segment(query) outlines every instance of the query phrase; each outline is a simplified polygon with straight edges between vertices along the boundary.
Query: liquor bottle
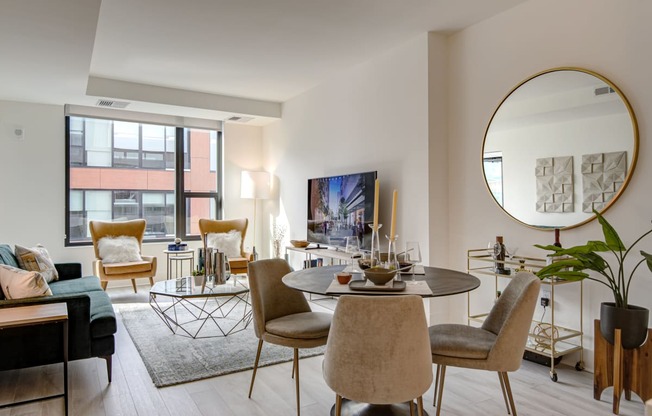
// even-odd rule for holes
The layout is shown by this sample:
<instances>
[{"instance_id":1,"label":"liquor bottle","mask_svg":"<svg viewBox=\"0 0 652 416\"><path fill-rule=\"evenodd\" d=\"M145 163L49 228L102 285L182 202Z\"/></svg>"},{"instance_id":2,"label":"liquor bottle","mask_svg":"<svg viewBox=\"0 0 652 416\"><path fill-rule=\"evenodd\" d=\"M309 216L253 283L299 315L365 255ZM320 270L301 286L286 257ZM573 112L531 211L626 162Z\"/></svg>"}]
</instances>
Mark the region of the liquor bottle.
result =
<instances>
[{"instance_id":1,"label":"liquor bottle","mask_svg":"<svg viewBox=\"0 0 652 416\"><path fill-rule=\"evenodd\" d=\"M555 227L554 232L554 236L555 241L554 241L553 245L557 247L562 248L562 244L560 242L560 229ZM552 255L546 258L546 266L552 264L556 259L557 261L558 257L553 255Z\"/></svg>"},{"instance_id":2,"label":"liquor bottle","mask_svg":"<svg viewBox=\"0 0 652 416\"><path fill-rule=\"evenodd\" d=\"M496 242L494 245L494 250L493 257L495 261L496 259L495 266L495 272L499 274L509 274L504 265L506 250L505 246L503 243L503 236L496 236Z\"/></svg>"},{"instance_id":3,"label":"liquor bottle","mask_svg":"<svg viewBox=\"0 0 652 416\"><path fill-rule=\"evenodd\" d=\"M557 247L562 247L562 245L560 242L560 230L559 228L555 228L554 232L555 234L555 241L553 245Z\"/></svg>"}]
</instances>

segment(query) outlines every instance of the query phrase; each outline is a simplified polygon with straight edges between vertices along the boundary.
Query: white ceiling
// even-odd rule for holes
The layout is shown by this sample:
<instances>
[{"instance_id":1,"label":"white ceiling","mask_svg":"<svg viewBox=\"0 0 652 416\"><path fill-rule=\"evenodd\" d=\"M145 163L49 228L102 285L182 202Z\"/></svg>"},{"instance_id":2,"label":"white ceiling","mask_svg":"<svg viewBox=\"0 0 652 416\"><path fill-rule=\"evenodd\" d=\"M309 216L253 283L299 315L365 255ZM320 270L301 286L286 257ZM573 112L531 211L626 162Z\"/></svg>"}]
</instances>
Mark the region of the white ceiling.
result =
<instances>
[{"instance_id":1,"label":"white ceiling","mask_svg":"<svg viewBox=\"0 0 652 416\"><path fill-rule=\"evenodd\" d=\"M428 31L449 33L471 25L525 1L520 0L173 0L0 0L0 99L57 104L95 105L99 96L133 102L128 109L207 118L222 118L235 114L273 115L283 102L317 85L337 73L365 61Z\"/></svg>"}]
</instances>

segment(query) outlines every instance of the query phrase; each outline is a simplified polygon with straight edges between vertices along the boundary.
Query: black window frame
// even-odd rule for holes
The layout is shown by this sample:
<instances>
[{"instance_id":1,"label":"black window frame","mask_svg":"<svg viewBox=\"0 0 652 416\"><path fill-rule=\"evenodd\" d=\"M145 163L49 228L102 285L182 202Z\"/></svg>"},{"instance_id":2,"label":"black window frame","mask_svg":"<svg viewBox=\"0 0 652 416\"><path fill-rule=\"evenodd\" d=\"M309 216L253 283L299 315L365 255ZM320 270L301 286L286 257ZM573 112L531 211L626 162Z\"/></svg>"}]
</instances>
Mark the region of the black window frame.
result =
<instances>
[{"instance_id":1,"label":"black window frame","mask_svg":"<svg viewBox=\"0 0 652 416\"><path fill-rule=\"evenodd\" d=\"M176 237L191 241L201 240L201 235L188 235L186 227L186 202L191 198L202 198L213 199L216 207L215 219L222 219L223 172L223 157L222 130L206 129L216 131L217 135L217 179L215 192L185 192L185 173L191 171L191 142L189 133L192 128L175 127L175 191L175 225L174 236L161 238L144 238L142 243L158 243L174 241ZM70 236L70 168L86 168L87 159L86 154L86 122L83 123L83 137L82 141L84 166L70 166L70 149L71 145L70 130L70 117L80 117L84 119L102 119L101 117L79 116L65 115L65 219L64 246L68 247L92 245L92 241L71 241ZM161 190L149 189L147 190L133 190L139 193L139 216L144 219L144 209L142 201L142 193L147 192L158 192L169 193L169 190ZM128 168L114 166L114 133L112 124L111 131L111 166L104 166L103 169L130 169ZM147 170L152 168L142 168L142 126L139 126L139 169ZM112 192L112 199L111 212L114 219L114 209L115 191L123 191L120 189L99 189ZM151 170L169 170L166 165L161 168ZM85 213L85 192L82 199ZM82 192L89 191L95 189L81 189ZM164 156L163 165L167 164ZM106 118L104 119L114 121L113 119ZM183 151L187 147L187 153ZM164 154L170 153L165 150Z\"/></svg>"}]
</instances>

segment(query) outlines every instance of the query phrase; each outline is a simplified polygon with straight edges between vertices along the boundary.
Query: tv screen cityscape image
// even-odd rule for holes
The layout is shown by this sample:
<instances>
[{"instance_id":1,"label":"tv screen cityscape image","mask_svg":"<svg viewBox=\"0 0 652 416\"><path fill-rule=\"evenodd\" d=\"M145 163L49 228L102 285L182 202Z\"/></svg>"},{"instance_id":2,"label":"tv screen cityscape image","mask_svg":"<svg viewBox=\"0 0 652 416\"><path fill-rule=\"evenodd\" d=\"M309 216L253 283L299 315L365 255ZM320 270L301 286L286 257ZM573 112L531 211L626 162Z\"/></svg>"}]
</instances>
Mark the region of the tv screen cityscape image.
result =
<instances>
[{"instance_id":1,"label":"tv screen cityscape image","mask_svg":"<svg viewBox=\"0 0 652 416\"><path fill-rule=\"evenodd\" d=\"M310 179L308 183L308 241L315 243L338 247L346 247L346 237L356 237L359 247L364 250L370 250L371 242L371 230L369 226L373 219L374 183L376 176L376 172L361 173Z\"/></svg>"}]
</instances>

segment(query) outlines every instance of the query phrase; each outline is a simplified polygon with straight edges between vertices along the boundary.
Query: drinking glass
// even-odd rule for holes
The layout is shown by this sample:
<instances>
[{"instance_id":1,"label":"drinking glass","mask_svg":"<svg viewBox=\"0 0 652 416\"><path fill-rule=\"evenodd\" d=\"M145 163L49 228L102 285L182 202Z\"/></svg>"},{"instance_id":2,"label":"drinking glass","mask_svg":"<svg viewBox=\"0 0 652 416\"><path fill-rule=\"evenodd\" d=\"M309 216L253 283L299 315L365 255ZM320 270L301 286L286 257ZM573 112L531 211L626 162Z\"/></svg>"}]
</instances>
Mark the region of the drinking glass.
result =
<instances>
[{"instance_id":1,"label":"drinking glass","mask_svg":"<svg viewBox=\"0 0 652 416\"><path fill-rule=\"evenodd\" d=\"M350 237L346 237L346 245L345 252L351 256L351 258L355 258L360 256L360 250L358 238L355 236L348 236Z\"/></svg>"},{"instance_id":2,"label":"drinking glass","mask_svg":"<svg viewBox=\"0 0 652 416\"><path fill-rule=\"evenodd\" d=\"M405 257L405 261L412 265L411 270L411 278L408 284L416 284L415 277L415 268L417 264L422 262L420 247L418 242L410 241L406 241Z\"/></svg>"}]
</instances>

